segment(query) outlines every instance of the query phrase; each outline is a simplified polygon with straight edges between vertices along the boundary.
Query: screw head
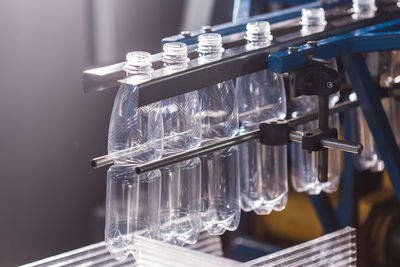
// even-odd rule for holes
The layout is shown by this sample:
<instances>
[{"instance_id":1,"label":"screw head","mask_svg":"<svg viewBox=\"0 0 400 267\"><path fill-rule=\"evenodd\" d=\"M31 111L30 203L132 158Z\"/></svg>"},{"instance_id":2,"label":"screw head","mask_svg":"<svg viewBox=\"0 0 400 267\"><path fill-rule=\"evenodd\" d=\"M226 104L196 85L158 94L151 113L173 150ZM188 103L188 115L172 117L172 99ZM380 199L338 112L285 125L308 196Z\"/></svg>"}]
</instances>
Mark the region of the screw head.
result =
<instances>
[{"instance_id":1,"label":"screw head","mask_svg":"<svg viewBox=\"0 0 400 267\"><path fill-rule=\"evenodd\" d=\"M288 52L290 53L294 53L299 51L299 48L296 46L291 46L293 47L288 47Z\"/></svg>"},{"instance_id":2,"label":"screw head","mask_svg":"<svg viewBox=\"0 0 400 267\"><path fill-rule=\"evenodd\" d=\"M311 47L316 47L318 45L317 41L309 41L308 40L307 45Z\"/></svg>"},{"instance_id":3,"label":"screw head","mask_svg":"<svg viewBox=\"0 0 400 267\"><path fill-rule=\"evenodd\" d=\"M181 31L181 33L180 34L186 38L191 37L191 32L189 31Z\"/></svg>"},{"instance_id":4,"label":"screw head","mask_svg":"<svg viewBox=\"0 0 400 267\"><path fill-rule=\"evenodd\" d=\"M326 87L329 89L332 89L333 87L333 83L331 81L327 81L326 83Z\"/></svg>"},{"instance_id":5,"label":"screw head","mask_svg":"<svg viewBox=\"0 0 400 267\"><path fill-rule=\"evenodd\" d=\"M206 26L202 26L202 32L208 33L212 32L213 29L212 26L208 25L204 25Z\"/></svg>"}]
</instances>

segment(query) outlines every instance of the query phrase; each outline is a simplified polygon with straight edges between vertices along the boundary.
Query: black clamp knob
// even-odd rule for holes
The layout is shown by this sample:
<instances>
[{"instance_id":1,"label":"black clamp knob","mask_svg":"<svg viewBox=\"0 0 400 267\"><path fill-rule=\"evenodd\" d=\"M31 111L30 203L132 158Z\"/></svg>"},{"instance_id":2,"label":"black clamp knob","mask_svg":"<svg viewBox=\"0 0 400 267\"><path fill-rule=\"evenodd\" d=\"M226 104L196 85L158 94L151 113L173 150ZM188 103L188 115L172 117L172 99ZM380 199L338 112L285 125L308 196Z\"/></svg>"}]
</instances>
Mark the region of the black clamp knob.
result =
<instances>
[{"instance_id":1,"label":"black clamp knob","mask_svg":"<svg viewBox=\"0 0 400 267\"><path fill-rule=\"evenodd\" d=\"M305 66L299 70L295 72L295 83L297 95L307 95L328 96L336 92L340 89L342 79L340 73L324 64L320 63L312 63Z\"/></svg>"},{"instance_id":2,"label":"black clamp knob","mask_svg":"<svg viewBox=\"0 0 400 267\"><path fill-rule=\"evenodd\" d=\"M260 124L260 143L264 145L277 146L286 145L291 143L290 134L294 129L288 122L289 121L279 119L279 120L272 119L272 120L265 121Z\"/></svg>"},{"instance_id":3,"label":"black clamp knob","mask_svg":"<svg viewBox=\"0 0 400 267\"><path fill-rule=\"evenodd\" d=\"M302 136L302 147L304 150L313 151L320 151L324 149L324 148L321 143L322 138L337 138L338 134L336 129L335 128L331 128L327 131L323 131L319 129L314 129L304 132Z\"/></svg>"}]
</instances>

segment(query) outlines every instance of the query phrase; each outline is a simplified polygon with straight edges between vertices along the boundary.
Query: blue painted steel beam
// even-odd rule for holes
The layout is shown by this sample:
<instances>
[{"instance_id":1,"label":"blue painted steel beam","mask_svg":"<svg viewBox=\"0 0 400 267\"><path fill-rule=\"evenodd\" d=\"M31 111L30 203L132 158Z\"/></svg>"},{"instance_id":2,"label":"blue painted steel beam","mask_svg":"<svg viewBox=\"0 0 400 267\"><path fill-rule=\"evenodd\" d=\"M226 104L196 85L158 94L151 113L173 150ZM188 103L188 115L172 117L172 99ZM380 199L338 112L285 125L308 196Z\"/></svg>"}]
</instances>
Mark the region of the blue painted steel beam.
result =
<instances>
[{"instance_id":1,"label":"blue painted steel beam","mask_svg":"<svg viewBox=\"0 0 400 267\"><path fill-rule=\"evenodd\" d=\"M318 195L309 195L309 197L317 214L322 225L325 233L328 233L337 230L341 228L338 218L327 194L323 192L322 192Z\"/></svg>"},{"instance_id":2,"label":"blue painted steel beam","mask_svg":"<svg viewBox=\"0 0 400 267\"><path fill-rule=\"evenodd\" d=\"M364 59L361 54L349 54L341 57L344 66L353 87L357 95L358 100L375 141L379 152L384 162L399 201L400 201L400 151L390 125L387 117L380 101L380 98L377 89L374 84Z\"/></svg>"},{"instance_id":3,"label":"blue painted steel beam","mask_svg":"<svg viewBox=\"0 0 400 267\"><path fill-rule=\"evenodd\" d=\"M345 54L378 51L400 50L400 31L380 32L373 32L376 31L381 31L387 29L400 28L400 20L396 19L391 21L368 27L345 34L325 39L318 41L317 46L313 47L306 45L300 46L298 52L289 53L287 50L269 55L268 62L268 69L274 72L281 73L295 70L300 68L306 63L310 56L325 58L337 57Z\"/></svg>"},{"instance_id":4,"label":"blue painted steel beam","mask_svg":"<svg viewBox=\"0 0 400 267\"><path fill-rule=\"evenodd\" d=\"M357 227L358 215L358 194L356 188L358 184L358 176L355 175L354 160L355 155L348 153L344 153L344 163L342 175L341 180L342 185L340 195L340 201L336 209L336 213L340 222L341 226L350 226ZM357 114L355 110L351 110L343 113L344 135L344 140L353 140L352 131L352 127L355 127L352 124L351 115L355 115ZM353 112L353 114L349 113Z\"/></svg>"}]
</instances>

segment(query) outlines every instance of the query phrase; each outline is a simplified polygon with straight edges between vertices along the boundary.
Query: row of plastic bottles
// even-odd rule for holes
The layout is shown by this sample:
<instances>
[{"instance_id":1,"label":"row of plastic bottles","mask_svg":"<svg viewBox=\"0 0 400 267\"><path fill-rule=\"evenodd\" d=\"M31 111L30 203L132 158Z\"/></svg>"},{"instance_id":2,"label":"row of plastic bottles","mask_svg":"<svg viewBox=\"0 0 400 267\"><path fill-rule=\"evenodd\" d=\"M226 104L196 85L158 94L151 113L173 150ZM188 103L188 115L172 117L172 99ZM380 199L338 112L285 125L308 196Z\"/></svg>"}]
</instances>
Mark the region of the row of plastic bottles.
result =
<instances>
[{"instance_id":1,"label":"row of plastic bottles","mask_svg":"<svg viewBox=\"0 0 400 267\"><path fill-rule=\"evenodd\" d=\"M235 230L238 226L241 208L245 211L253 210L259 214L268 214L273 210L281 211L286 206L288 192L287 175L287 155L286 146L275 147L263 146L255 140L196 159L183 162L155 171L139 175L135 173L134 166L195 148L201 145L208 145L258 128L259 122L268 119L282 119L286 117L286 97L282 76L265 70L237 78L235 87L232 80L142 107L138 108L138 94L135 85L121 85L115 100L110 123L108 149L110 154L114 156L115 165L109 169L107 181L106 243L112 255L118 259L123 259L129 254L135 252L132 235L139 234L176 244L195 243L200 232L206 230L211 234L221 234L226 230ZM318 193L322 190L329 192L337 188L338 171L334 165L328 178L329 182L322 184L317 182L317 157L313 157L298 146L292 150L296 158L305 157L302 161L293 164L292 182L296 190L311 193ZM128 54L125 70L130 74L130 84L142 82L152 77L151 54L144 52L133 52ZM163 61L166 74L186 69L188 60L186 44L180 43L169 43L164 45ZM223 53L222 39L219 34L210 33L199 36L198 52L200 59L206 62L219 59ZM248 49L255 49L269 45L272 39L269 22L255 22L247 24ZM315 111L317 101L312 97L297 97L299 107L297 115ZM303 129L316 126L312 122Z\"/></svg>"},{"instance_id":2,"label":"row of plastic bottles","mask_svg":"<svg viewBox=\"0 0 400 267\"><path fill-rule=\"evenodd\" d=\"M221 234L226 230L235 230L239 222L241 209L245 211L253 210L258 214L268 214L273 210L282 211L286 205L288 192L287 146L263 146L256 141L252 141L198 158L139 175L135 171L135 166L205 145L211 144L256 129L261 121L271 119L282 119L286 117L286 96L282 76L265 70L237 78L235 85L231 79L197 91L174 97L142 107L138 107L138 92L135 85L151 78L152 71L151 54L144 52L133 52L128 54L125 70L129 75L129 83L121 86L116 97L111 117L109 130L108 151L116 163L108 170L105 241L112 256L120 260L136 252L132 237L137 234L180 245L195 243L200 232L205 230L214 235ZM311 194L336 191L339 181L339 155L337 151L329 151L328 183L318 183L318 155L303 150L299 144L293 144L291 151L292 164L291 175L294 190ZM182 43L169 43L164 45L163 62L165 75L186 69L189 59L186 45ZM222 39L218 33L200 34L198 47L199 61L203 63L221 58L223 52ZM268 46L273 39L268 22L248 23L246 36L249 50ZM302 36L323 30L326 23L323 8L302 11ZM317 110L318 98L313 96L297 96L293 99L297 110L290 117L300 116ZM339 129L339 120L337 114L330 117L330 126ZM310 122L297 128L302 131L318 127L315 122ZM338 100L337 95L332 95L330 101L332 107ZM336 67L333 60L330 67Z\"/></svg>"}]
</instances>

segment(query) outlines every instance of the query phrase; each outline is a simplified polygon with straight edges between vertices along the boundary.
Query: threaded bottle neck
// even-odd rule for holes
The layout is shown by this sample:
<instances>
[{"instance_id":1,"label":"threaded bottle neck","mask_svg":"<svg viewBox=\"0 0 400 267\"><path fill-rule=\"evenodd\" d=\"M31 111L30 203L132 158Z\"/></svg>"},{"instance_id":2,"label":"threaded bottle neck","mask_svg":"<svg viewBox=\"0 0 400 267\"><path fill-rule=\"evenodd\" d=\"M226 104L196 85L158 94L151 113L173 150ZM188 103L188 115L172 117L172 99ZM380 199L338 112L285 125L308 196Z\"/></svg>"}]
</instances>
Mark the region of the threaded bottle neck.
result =
<instances>
[{"instance_id":1,"label":"threaded bottle neck","mask_svg":"<svg viewBox=\"0 0 400 267\"><path fill-rule=\"evenodd\" d=\"M376 3L375 5L375 0L353 0L353 12L358 14L360 13L364 13L373 12L377 10Z\"/></svg>"},{"instance_id":2,"label":"threaded bottle neck","mask_svg":"<svg viewBox=\"0 0 400 267\"><path fill-rule=\"evenodd\" d=\"M220 34L214 33L205 33L207 34L202 34L198 36L198 52L200 56L205 55L217 55L223 52L225 50L222 46L222 38Z\"/></svg>"},{"instance_id":3,"label":"threaded bottle neck","mask_svg":"<svg viewBox=\"0 0 400 267\"><path fill-rule=\"evenodd\" d=\"M328 23L327 22L325 18L325 12L323 8L314 8L310 9L302 9L302 15L300 23L301 25L310 27L317 26L324 26Z\"/></svg>"},{"instance_id":4,"label":"threaded bottle neck","mask_svg":"<svg viewBox=\"0 0 400 267\"><path fill-rule=\"evenodd\" d=\"M271 35L270 25L268 22L264 21L259 21L255 22L251 22L246 25L246 37L245 37L249 42L256 43L269 43L273 38L272 33Z\"/></svg>"},{"instance_id":5,"label":"threaded bottle neck","mask_svg":"<svg viewBox=\"0 0 400 267\"><path fill-rule=\"evenodd\" d=\"M146 74L151 72L152 70L152 58L150 53L143 51L133 51L135 52L131 52L127 53L126 58L126 62L123 68L123 70L127 72L129 74Z\"/></svg>"},{"instance_id":6,"label":"threaded bottle neck","mask_svg":"<svg viewBox=\"0 0 400 267\"><path fill-rule=\"evenodd\" d=\"M189 60L188 56L188 52L186 44L179 42L171 42L163 45L163 51L162 60L165 66L174 65L182 65L186 64Z\"/></svg>"}]
</instances>

